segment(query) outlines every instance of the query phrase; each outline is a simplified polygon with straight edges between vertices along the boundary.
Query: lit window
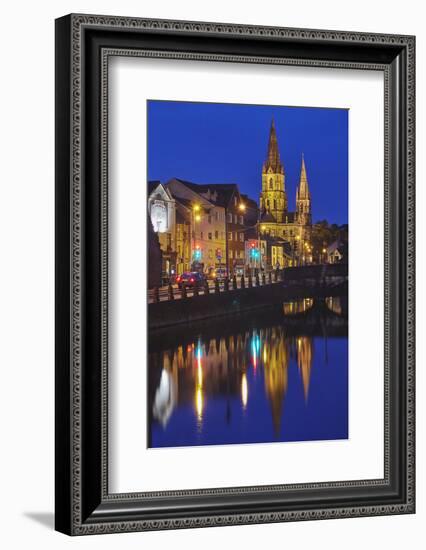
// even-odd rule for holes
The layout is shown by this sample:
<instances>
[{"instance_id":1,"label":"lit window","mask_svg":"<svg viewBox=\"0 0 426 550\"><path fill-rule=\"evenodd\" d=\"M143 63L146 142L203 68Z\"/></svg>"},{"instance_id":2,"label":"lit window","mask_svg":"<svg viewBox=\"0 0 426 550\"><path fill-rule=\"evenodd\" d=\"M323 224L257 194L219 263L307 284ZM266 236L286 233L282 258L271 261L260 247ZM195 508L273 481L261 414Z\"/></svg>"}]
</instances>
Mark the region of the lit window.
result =
<instances>
[{"instance_id":1,"label":"lit window","mask_svg":"<svg viewBox=\"0 0 426 550\"><path fill-rule=\"evenodd\" d=\"M232 238L232 232L229 232L228 237L230 241L234 240Z\"/></svg>"}]
</instances>

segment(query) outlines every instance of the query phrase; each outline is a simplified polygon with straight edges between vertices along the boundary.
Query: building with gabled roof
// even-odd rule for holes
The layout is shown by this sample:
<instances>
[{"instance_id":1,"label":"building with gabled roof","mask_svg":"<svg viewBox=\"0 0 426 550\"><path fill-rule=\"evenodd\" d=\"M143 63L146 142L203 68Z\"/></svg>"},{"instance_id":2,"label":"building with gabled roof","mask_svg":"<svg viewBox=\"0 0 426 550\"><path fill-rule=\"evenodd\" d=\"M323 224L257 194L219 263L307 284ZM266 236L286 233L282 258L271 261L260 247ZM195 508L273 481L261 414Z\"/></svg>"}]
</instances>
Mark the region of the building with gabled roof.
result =
<instances>
[{"instance_id":1,"label":"building with gabled roof","mask_svg":"<svg viewBox=\"0 0 426 550\"><path fill-rule=\"evenodd\" d=\"M205 270L226 266L229 276L244 267L246 231L250 227L255 227L257 222L257 203L245 195L241 195L237 184L232 183L218 184L200 184L191 182L178 178L174 178L165 185L175 198L181 197L191 202L193 208L197 205L200 209L197 216L201 219L193 225L193 248L198 246L204 265Z\"/></svg>"}]
</instances>

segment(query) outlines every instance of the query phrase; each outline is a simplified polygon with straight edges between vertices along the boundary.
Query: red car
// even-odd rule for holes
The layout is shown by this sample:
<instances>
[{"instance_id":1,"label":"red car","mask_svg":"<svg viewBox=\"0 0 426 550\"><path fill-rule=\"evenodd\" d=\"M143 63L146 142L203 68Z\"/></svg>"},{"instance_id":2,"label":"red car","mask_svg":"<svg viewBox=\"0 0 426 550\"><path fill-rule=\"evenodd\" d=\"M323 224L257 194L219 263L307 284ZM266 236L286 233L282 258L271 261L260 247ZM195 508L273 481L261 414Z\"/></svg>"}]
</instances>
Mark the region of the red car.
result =
<instances>
[{"instance_id":1,"label":"red car","mask_svg":"<svg viewBox=\"0 0 426 550\"><path fill-rule=\"evenodd\" d=\"M197 285L200 286L204 283L205 279L204 275L199 272L186 272L176 278L176 282L179 288L182 288L183 284L188 288L188 287L192 288Z\"/></svg>"}]
</instances>

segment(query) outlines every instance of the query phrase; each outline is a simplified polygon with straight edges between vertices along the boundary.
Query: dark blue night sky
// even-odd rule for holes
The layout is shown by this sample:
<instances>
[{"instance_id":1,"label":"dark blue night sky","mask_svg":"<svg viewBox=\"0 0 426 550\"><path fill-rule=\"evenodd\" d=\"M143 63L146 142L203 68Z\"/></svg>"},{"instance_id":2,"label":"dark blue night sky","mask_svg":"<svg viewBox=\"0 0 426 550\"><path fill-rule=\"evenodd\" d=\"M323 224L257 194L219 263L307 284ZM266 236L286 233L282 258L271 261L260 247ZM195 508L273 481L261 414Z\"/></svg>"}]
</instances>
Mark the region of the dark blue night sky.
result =
<instances>
[{"instance_id":1,"label":"dark blue night sky","mask_svg":"<svg viewBox=\"0 0 426 550\"><path fill-rule=\"evenodd\" d=\"M261 169L266 156L271 119L274 117L280 152L286 175L286 185L290 211L295 210L295 194L300 172L301 157L304 152L307 173L312 197L313 222L326 218L331 223L343 224L348 222L348 110L332 109L179 102L150 100L148 106L148 179L165 182L174 177L198 183L238 183L241 192L247 194L258 202L261 188Z\"/></svg>"}]
</instances>

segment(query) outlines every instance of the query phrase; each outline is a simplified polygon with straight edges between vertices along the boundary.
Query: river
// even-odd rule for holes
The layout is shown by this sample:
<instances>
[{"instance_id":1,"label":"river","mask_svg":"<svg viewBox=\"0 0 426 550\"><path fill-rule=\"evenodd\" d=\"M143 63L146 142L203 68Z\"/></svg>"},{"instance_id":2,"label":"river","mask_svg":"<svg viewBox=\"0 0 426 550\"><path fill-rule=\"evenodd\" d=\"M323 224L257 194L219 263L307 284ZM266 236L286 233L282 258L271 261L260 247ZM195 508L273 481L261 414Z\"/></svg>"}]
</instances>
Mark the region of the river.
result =
<instances>
[{"instance_id":1,"label":"river","mask_svg":"<svg viewBox=\"0 0 426 550\"><path fill-rule=\"evenodd\" d=\"M347 301L339 298L331 298L317 303L312 298L281 304L267 311L237 318L224 318L219 321L190 325L149 335L148 375L148 447L160 447L346 439L348 435L348 356Z\"/></svg>"}]
</instances>

